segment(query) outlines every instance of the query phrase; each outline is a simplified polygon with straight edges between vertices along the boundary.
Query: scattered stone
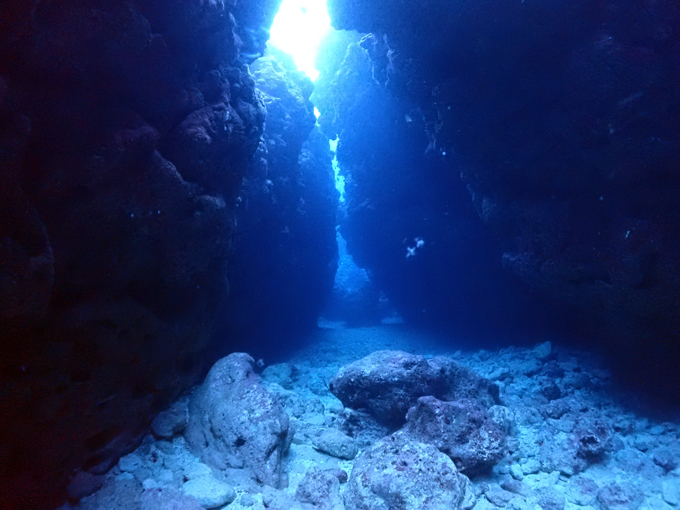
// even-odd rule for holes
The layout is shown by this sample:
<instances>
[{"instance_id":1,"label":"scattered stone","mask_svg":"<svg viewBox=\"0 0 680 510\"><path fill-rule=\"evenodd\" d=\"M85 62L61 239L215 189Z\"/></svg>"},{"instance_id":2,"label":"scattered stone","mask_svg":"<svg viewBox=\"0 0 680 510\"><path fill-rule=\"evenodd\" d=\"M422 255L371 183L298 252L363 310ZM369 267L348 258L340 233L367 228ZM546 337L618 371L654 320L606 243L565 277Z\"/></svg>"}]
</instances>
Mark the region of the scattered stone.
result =
<instances>
[{"instance_id":1,"label":"scattered stone","mask_svg":"<svg viewBox=\"0 0 680 510\"><path fill-rule=\"evenodd\" d=\"M141 510L205 510L206 507L202 506L197 499L193 497L172 489L157 489L153 489L145 490L141 497Z\"/></svg>"},{"instance_id":2,"label":"scattered stone","mask_svg":"<svg viewBox=\"0 0 680 510\"><path fill-rule=\"evenodd\" d=\"M499 506L503 507L511 500L516 497L514 493L505 490L496 484L493 484L484 494L487 500L493 504Z\"/></svg>"},{"instance_id":3,"label":"scattered stone","mask_svg":"<svg viewBox=\"0 0 680 510\"><path fill-rule=\"evenodd\" d=\"M188 420L188 401L184 399L174 403L167 409L158 414L151 424L151 431L157 438L170 439L184 431Z\"/></svg>"},{"instance_id":4,"label":"scattered stone","mask_svg":"<svg viewBox=\"0 0 680 510\"><path fill-rule=\"evenodd\" d=\"M536 474L540 471L542 466L540 461L536 458L531 457L521 462L522 471L524 475Z\"/></svg>"},{"instance_id":5,"label":"scattered stone","mask_svg":"<svg viewBox=\"0 0 680 510\"><path fill-rule=\"evenodd\" d=\"M506 435L488 415L485 409L472 400L462 399L452 402L443 402L433 397L422 397L417 400L416 405L410 409L407 415L407 423L403 430L421 442L432 444L452 459L460 471L470 476L487 470L503 458L506 452Z\"/></svg>"},{"instance_id":6,"label":"scattered stone","mask_svg":"<svg viewBox=\"0 0 680 510\"><path fill-rule=\"evenodd\" d=\"M339 489L340 484L338 478L328 471L324 471L315 466L307 471L304 478L299 484L295 494L296 499L301 502L311 504L315 509L324 510L344 510Z\"/></svg>"},{"instance_id":7,"label":"scattered stone","mask_svg":"<svg viewBox=\"0 0 680 510\"><path fill-rule=\"evenodd\" d=\"M251 494L245 493L243 494L242 494L239 500L240 505L247 507L250 507L254 505L256 501L254 497Z\"/></svg>"},{"instance_id":8,"label":"scattered stone","mask_svg":"<svg viewBox=\"0 0 680 510\"><path fill-rule=\"evenodd\" d=\"M499 405L493 405L488 410L488 414L491 420L497 424L506 435L512 434L516 428L516 418L513 412L508 407Z\"/></svg>"},{"instance_id":9,"label":"scattered stone","mask_svg":"<svg viewBox=\"0 0 680 510\"><path fill-rule=\"evenodd\" d=\"M662 496L664 501L669 504L675 506L680 506L680 478L676 477L671 477L663 480L662 483Z\"/></svg>"},{"instance_id":10,"label":"scattered stone","mask_svg":"<svg viewBox=\"0 0 680 510\"><path fill-rule=\"evenodd\" d=\"M659 444L657 439L651 435L646 433L641 433L636 436L632 445L637 449L643 452L656 448Z\"/></svg>"},{"instance_id":11,"label":"scattered stone","mask_svg":"<svg viewBox=\"0 0 680 510\"><path fill-rule=\"evenodd\" d=\"M262 373L262 379L268 383L278 384L283 388L290 391L293 387L293 381L292 379L294 371L294 367L288 363L281 363L278 364L267 366Z\"/></svg>"},{"instance_id":12,"label":"scattered stone","mask_svg":"<svg viewBox=\"0 0 680 510\"><path fill-rule=\"evenodd\" d=\"M667 472L672 471L678 467L678 463L680 460L680 450L676 449L664 448L660 448L655 451L653 455L653 459L654 463L661 467Z\"/></svg>"},{"instance_id":13,"label":"scattered stone","mask_svg":"<svg viewBox=\"0 0 680 510\"><path fill-rule=\"evenodd\" d=\"M544 365L541 370L540 375L554 380L561 379L565 375L565 371L559 363L555 360L551 360Z\"/></svg>"},{"instance_id":14,"label":"scattered stone","mask_svg":"<svg viewBox=\"0 0 680 510\"><path fill-rule=\"evenodd\" d=\"M588 422L580 427L576 432L576 437L578 441L578 455L592 462L599 460L605 452L612 435L612 431L608 424L600 420Z\"/></svg>"},{"instance_id":15,"label":"scattered stone","mask_svg":"<svg viewBox=\"0 0 680 510\"><path fill-rule=\"evenodd\" d=\"M358 448L355 440L336 429L328 429L321 433L313 442L315 448L334 457L349 460L353 459L358 454Z\"/></svg>"},{"instance_id":16,"label":"scattered stone","mask_svg":"<svg viewBox=\"0 0 680 510\"><path fill-rule=\"evenodd\" d=\"M535 358L539 360L544 361L550 357L552 353L552 345L550 341L546 341L546 342L536 345L531 352Z\"/></svg>"},{"instance_id":17,"label":"scattered stone","mask_svg":"<svg viewBox=\"0 0 680 510\"><path fill-rule=\"evenodd\" d=\"M568 402L564 399L560 398L552 401L548 404L541 407L541 411L544 416L557 420L561 418L570 411L570 407Z\"/></svg>"},{"instance_id":18,"label":"scattered stone","mask_svg":"<svg viewBox=\"0 0 680 510\"><path fill-rule=\"evenodd\" d=\"M522 467L518 464L514 463L510 466L509 471L510 475L516 480L523 480L524 476L524 473Z\"/></svg>"},{"instance_id":19,"label":"scattered stone","mask_svg":"<svg viewBox=\"0 0 680 510\"><path fill-rule=\"evenodd\" d=\"M562 396L562 392L555 382L551 380L541 382L541 394L549 401L557 400Z\"/></svg>"},{"instance_id":20,"label":"scattered stone","mask_svg":"<svg viewBox=\"0 0 680 510\"><path fill-rule=\"evenodd\" d=\"M592 479L581 476L575 476L570 478L567 488L566 496L569 501L580 506L592 505L594 503L600 488Z\"/></svg>"},{"instance_id":21,"label":"scattered stone","mask_svg":"<svg viewBox=\"0 0 680 510\"><path fill-rule=\"evenodd\" d=\"M213 509L227 504L231 502L235 499L235 493L233 488L226 483L216 479L212 476L205 476L191 480L183 484L182 489L183 493L196 499L201 505L207 509Z\"/></svg>"},{"instance_id":22,"label":"scattered stone","mask_svg":"<svg viewBox=\"0 0 680 510\"><path fill-rule=\"evenodd\" d=\"M536 495L537 501L542 510L564 510L566 503L565 497L552 487L542 487L536 490Z\"/></svg>"},{"instance_id":23,"label":"scattered stone","mask_svg":"<svg viewBox=\"0 0 680 510\"><path fill-rule=\"evenodd\" d=\"M127 472L134 473L135 471L143 466L143 460L138 454L134 453L129 454L124 456L119 459L118 464L119 469L123 472Z\"/></svg>"},{"instance_id":24,"label":"scattered stone","mask_svg":"<svg viewBox=\"0 0 680 510\"><path fill-rule=\"evenodd\" d=\"M453 461L433 446L421 443L406 434L398 432L376 442L371 448L357 457L344 496L345 510L377 510L389 508L398 508L402 510L439 510L443 508L457 509L465 494L465 480L458 472Z\"/></svg>"},{"instance_id":25,"label":"scattered stone","mask_svg":"<svg viewBox=\"0 0 680 510\"><path fill-rule=\"evenodd\" d=\"M632 485L628 483L613 483L604 487L598 492L597 499L601 506L602 510L637 510L644 500L644 496L642 492Z\"/></svg>"},{"instance_id":26,"label":"scattered stone","mask_svg":"<svg viewBox=\"0 0 680 510\"><path fill-rule=\"evenodd\" d=\"M504 481L499 485L506 491L526 497L533 495L533 491L528 485L521 481L513 479L509 479Z\"/></svg>"},{"instance_id":27,"label":"scattered stone","mask_svg":"<svg viewBox=\"0 0 680 510\"><path fill-rule=\"evenodd\" d=\"M470 510L475 507L477 501L477 497L472 484L466 476L461 474L460 476L465 484L464 495L458 510Z\"/></svg>"},{"instance_id":28,"label":"scattered stone","mask_svg":"<svg viewBox=\"0 0 680 510\"><path fill-rule=\"evenodd\" d=\"M141 506L141 498L143 491L141 485L134 480L120 480L113 478L108 478L100 490L82 499L78 507L79 510L139 510Z\"/></svg>"}]
</instances>

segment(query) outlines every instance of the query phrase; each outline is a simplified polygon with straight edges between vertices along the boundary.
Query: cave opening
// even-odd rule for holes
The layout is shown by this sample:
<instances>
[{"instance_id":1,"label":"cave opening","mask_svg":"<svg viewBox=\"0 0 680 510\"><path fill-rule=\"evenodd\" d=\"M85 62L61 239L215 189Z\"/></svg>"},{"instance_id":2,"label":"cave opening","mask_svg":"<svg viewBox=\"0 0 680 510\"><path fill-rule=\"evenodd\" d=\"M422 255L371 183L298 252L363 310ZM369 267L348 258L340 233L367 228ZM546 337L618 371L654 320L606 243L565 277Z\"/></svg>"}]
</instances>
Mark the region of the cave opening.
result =
<instances>
[{"instance_id":1,"label":"cave opening","mask_svg":"<svg viewBox=\"0 0 680 510\"><path fill-rule=\"evenodd\" d=\"M332 29L326 5L326 0L283 0L270 30L271 37L268 44L279 49L292 57L298 69L303 72L314 82L320 74L316 63L322 41Z\"/></svg>"}]
</instances>

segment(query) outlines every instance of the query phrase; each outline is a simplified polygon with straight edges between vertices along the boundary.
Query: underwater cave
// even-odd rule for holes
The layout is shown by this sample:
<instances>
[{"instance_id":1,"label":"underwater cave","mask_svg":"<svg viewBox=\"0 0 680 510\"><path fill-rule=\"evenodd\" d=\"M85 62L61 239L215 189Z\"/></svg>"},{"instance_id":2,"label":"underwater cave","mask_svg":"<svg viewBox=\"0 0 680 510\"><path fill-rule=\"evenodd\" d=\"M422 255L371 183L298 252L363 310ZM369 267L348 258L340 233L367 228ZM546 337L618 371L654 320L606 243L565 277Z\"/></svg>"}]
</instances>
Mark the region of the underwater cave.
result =
<instances>
[{"instance_id":1,"label":"underwater cave","mask_svg":"<svg viewBox=\"0 0 680 510\"><path fill-rule=\"evenodd\" d=\"M7 0L0 4L0 510L672 510L680 505L680 1L402 0Z\"/></svg>"}]
</instances>

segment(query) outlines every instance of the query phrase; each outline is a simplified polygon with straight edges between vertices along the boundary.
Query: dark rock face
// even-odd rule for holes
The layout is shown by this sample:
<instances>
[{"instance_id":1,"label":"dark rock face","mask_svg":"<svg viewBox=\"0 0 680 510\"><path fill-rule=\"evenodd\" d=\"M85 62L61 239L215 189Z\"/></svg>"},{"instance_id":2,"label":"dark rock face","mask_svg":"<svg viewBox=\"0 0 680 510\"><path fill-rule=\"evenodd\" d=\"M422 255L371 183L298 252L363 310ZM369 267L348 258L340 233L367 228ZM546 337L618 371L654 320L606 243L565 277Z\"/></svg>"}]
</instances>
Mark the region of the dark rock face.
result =
<instances>
[{"instance_id":1,"label":"dark rock face","mask_svg":"<svg viewBox=\"0 0 680 510\"><path fill-rule=\"evenodd\" d=\"M265 108L251 75L236 59L242 43L234 32L234 2L216 0L183 2L71 0L56 3L8 1L0 6L0 378L0 498L3 508L56 507L63 489L80 468L99 475L135 445L155 414L200 376L202 354L210 337L215 311L226 290L227 259L234 230L233 210L241 181L263 131ZM240 32L272 17L276 2L247 2L254 16L239 25Z\"/></svg>"},{"instance_id":2,"label":"dark rock face","mask_svg":"<svg viewBox=\"0 0 680 510\"><path fill-rule=\"evenodd\" d=\"M588 314L588 321L580 320L586 332L603 325L608 339L639 354L625 362L639 371L645 367L661 375L652 385L677 394L677 359L680 324L680 241L678 195L680 188L680 13L675 2L660 2L643 9L628 0L507 4L496 0L468 1L455 5L434 1L394 4L382 1L329 0L329 8L334 26L375 34L350 51L335 90L351 82L356 103L341 95L324 111L327 129L340 134L339 157L359 189L346 226L349 248L367 268L385 259L383 281L397 280L402 288L392 288L391 301L406 308L434 310L414 289L407 264L428 263L440 284L466 297L465 289L483 290L472 277L457 279L431 262L438 252L455 268L461 267L460 242L486 238L473 235L480 227L462 228L473 220L463 209L468 202L455 182L460 175L470 191L477 214L501 239L503 265L530 285ZM417 236L425 241L414 257L404 258ZM388 147L397 148L384 164L373 163ZM453 241L445 246L435 232L448 232ZM497 256L492 251L474 249L489 260ZM365 249L356 248L361 240L374 242ZM464 275L480 274L474 264ZM629 370L626 375L632 384L639 383ZM639 364L641 349L646 362ZM422 194L428 180L430 192Z\"/></svg>"},{"instance_id":3,"label":"dark rock face","mask_svg":"<svg viewBox=\"0 0 680 510\"><path fill-rule=\"evenodd\" d=\"M445 400L452 400L462 398L476 398L480 404L487 407L498 403L498 387L469 369L459 366L452 360L439 357L428 360L422 356L409 354L401 351L376 351L370 355L342 368L331 380L329 384L330 391L346 406L356 409L367 408L378 422L390 426L399 428L405 421L407 411L423 396L432 396Z\"/></svg>"},{"instance_id":4,"label":"dark rock face","mask_svg":"<svg viewBox=\"0 0 680 510\"><path fill-rule=\"evenodd\" d=\"M527 324L540 324L540 317L547 315L548 305L541 306L520 279L503 270L501 262L502 252L491 230L481 223L465 185L460 178L460 169L451 164L453 153L442 154L428 131L428 118L416 101L404 94L397 94L384 85L387 78L381 62L371 61L370 55L377 59L388 49L369 37L361 43L349 46L345 60L332 84L322 74L320 90L315 91L321 111L320 124L330 139L339 136L337 155L341 170L346 176L346 215L341 224L341 232L347 241L347 249L358 265L369 271L377 287L382 290L408 323L447 330L454 326L459 333L500 332L507 336L510 329L527 329Z\"/></svg>"},{"instance_id":5,"label":"dark rock face","mask_svg":"<svg viewBox=\"0 0 680 510\"><path fill-rule=\"evenodd\" d=\"M316 120L310 98L313 83L303 74L288 67L284 56L270 56L258 60L252 67L257 87L262 92L267 114L263 139L255 155L239 196L235 216L237 227L229 271L230 295L223 305L216 335L218 342L229 336L240 338L248 352L268 359L286 346L271 342L272 337L283 344L301 331L314 327L325 300L332 292L337 260L335 230L338 193L335 188L328 140L314 127Z\"/></svg>"},{"instance_id":6,"label":"dark rock face","mask_svg":"<svg viewBox=\"0 0 680 510\"><path fill-rule=\"evenodd\" d=\"M203 384L192 396L189 406L189 417L185 434L187 442L196 455L200 456L203 462L216 469L243 468L251 470L258 481L278 488L280 484L282 455L290 445L292 434L289 430L289 418L274 396L261 385L258 377L253 371L254 360L248 354L234 353L219 361L214 365Z\"/></svg>"},{"instance_id":7,"label":"dark rock face","mask_svg":"<svg viewBox=\"0 0 680 510\"><path fill-rule=\"evenodd\" d=\"M473 400L462 399L451 402L443 402L433 397L428 396L419 398L415 406L408 411L404 431L420 441L435 446L453 460L458 470L469 476L486 471L503 458L506 452L506 435L490 417L485 409Z\"/></svg>"}]
</instances>

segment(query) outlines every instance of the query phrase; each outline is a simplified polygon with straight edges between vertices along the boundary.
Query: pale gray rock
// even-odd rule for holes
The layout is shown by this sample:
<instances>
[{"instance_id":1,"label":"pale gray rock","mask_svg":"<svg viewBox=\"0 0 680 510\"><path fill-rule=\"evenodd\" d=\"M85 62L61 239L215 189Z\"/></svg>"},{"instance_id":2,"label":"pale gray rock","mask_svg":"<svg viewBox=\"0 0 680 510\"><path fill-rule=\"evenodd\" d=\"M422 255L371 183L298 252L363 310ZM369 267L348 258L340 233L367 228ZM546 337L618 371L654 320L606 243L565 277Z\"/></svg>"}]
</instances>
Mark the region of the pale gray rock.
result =
<instances>
[{"instance_id":1,"label":"pale gray rock","mask_svg":"<svg viewBox=\"0 0 680 510\"><path fill-rule=\"evenodd\" d=\"M595 481L584 476L575 476L570 478L567 486L566 495L567 500L579 506L593 505L597 497L600 488Z\"/></svg>"},{"instance_id":2,"label":"pale gray rock","mask_svg":"<svg viewBox=\"0 0 680 510\"><path fill-rule=\"evenodd\" d=\"M123 472L133 473L137 470L143 466L143 460L138 454L134 453L129 454L124 456L119 459L118 464L119 469Z\"/></svg>"},{"instance_id":3,"label":"pale gray rock","mask_svg":"<svg viewBox=\"0 0 680 510\"><path fill-rule=\"evenodd\" d=\"M662 496L664 501L669 504L675 506L680 506L680 478L676 477L670 477L663 480L662 485Z\"/></svg>"},{"instance_id":4,"label":"pale gray rock","mask_svg":"<svg viewBox=\"0 0 680 510\"><path fill-rule=\"evenodd\" d=\"M340 483L337 477L333 474L327 471L322 470L315 466L309 469L300 483L296 491L295 496L298 501L309 504L316 510L344 510L339 488Z\"/></svg>"},{"instance_id":5,"label":"pale gray rock","mask_svg":"<svg viewBox=\"0 0 680 510\"><path fill-rule=\"evenodd\" d=\"M141 510L205 510L206 507L202 506L197 499L193 497L172 489L163 488L165 489L155 489L145 490L141 497Z\"/></svg>"},{"instance_id":6,"label":"pale gray rock","mask_svg":"<svg viewBox=\"0 0 680 510\"><path fill-rule=\"evenodd\" d=\"M461 472L470 476L487 470L503 458L506 452L506 435L490 417L484 408L472 400L462 399L452 402L443 402L433 397L420 397L415 406L410 409L407 415L407 423L403 430L421 442L431 444L450 457Z\"/></svg>"},{"instance_id":7,"label":"pale gray rock","mask_svg":"<svg viewBox=\"0 0 680 510\"><path fill-rule=\"evenodd\" d=\"M494 485L487 490L484 495L488 501L497 506L503 507L513 499L517 496L510 492L503 489L495 483Z\"/></svg>"},{"instance_id":8,"label":"pale gray rock","mask_svg":"<svg viewBox=\"0 0 680 510\"><path fill-rule=\"evenodd\" d=\"M542 510L564 510L566 503L565 497L552 487L541 487L536 490L536 496L538 504Z\"/></svg>"},{"instance_id":9,"label":"pale gray rock","mask_svg":"<svg viewBox=\"0 0 680 510\"><path fill-rule=\"evenodd\" d=\"M358 450L355 440L340 431L336 429L328 429L321 433L318 437L313 440L313 444L315 448L336 458L350 460L357 456Z\"/></svg>"},{"instance_id":10,"label":"pale gray rock","mask_svg":"<svg viewBox=\"0 0 680 510\"><path fill-rule=\"evenodd\" d=\"M276 398L261 385L258 377L253 370L254 361L248 354L234 353L218 361L211 369L204 383L192 394L189 406L190 416L185 433L186 440L192 451L199 456L204 463L216 469L245 468L251 470L260 482L276 487L281 484L281 460L292 439L289 429L289 419Z\"/></svg>"},{"instance_id":11,"label":"pale gray rock","mask_svg":"<svg viewBox=\"0 0 680 510\"><path fill-rule=\"evenodd\" d=\"M551 356L552 352L552 345L550 341L545 342L537 345L533 348L531 352L534 357L539 360L543 361L547 359Z\"/></svg>"},{"instance_id":12,"label":"pale gray rock","mask_svg":"<svg viewBox=\"0 0 680 510\"><path fill-rule=\"evenodd\" d=\"M89 496L82 499L77 510L141 510L141 500L143 489L139 483L134 480L120 480L112 478L106 481L100 490Z\"/></svg>"},{"instance_id":13,"label":"pale gray rock","mask_svg":"<svg viewBox=\"0 0 680 510\"><path fill-rule=\"evenodd\" d=\"M235 499L235 493L233 488L228 484L217 479L209 475L187 481L182 487L182 492L186 495L195 498L201 505L207 509L211 509L223 506L231 502Z\"/></svg>"},{"instance_id":14,"label":"pale gray rock","mask_svg":"<svg viewBox=\"0 0 680 510\"><path fill-rule=\"evenodd\" d=\"M374 352L368 356L341 368L329 383L329 389L345 406L355 409L368 409L379 422L394 427L400 426L404 423L406 413L419 397L431 395L444 400L455 400L461 398L476 399L486 408L500 403L498 386L469 369L446 357L438 357L430 359L400 351L383 350Z\"/></svg>"},{"instance_id":15,"label":"pale gray rock","mask_svg":"<svg viewBox=\"0 0 680 510\"><path fill-rule=\"evenodd\" d=\"M402 510L427 510L458 509L465 495L466 487L465 479L460 475L451 459L432 446L419 442L405 434L398 432L377 441L371 448L360 455L355 462L344 497L346 510L387 510L392 508Z\"/></svg>"},{"instance_id":16,"label":"pale gray rock","mask_svg":"<svg viewBox=\"0 0 680 510\"><path fill-rule=\"evenodd\" d=\"M167 409L158 414L151 424L151 431L157 438L170 439L176 435L180 434L186 427L188 419L188 401L184 399L175 402Z\"/></svg>"},{"instance_id":17,"label":"pale gray rock","mask_svg":"<svg viewBox=\"0 0 680 510\"><path fill-rule=\"evenodd\" d=\"M640 507L644 500L644 496L641 491L629 483L613 483L604 487L598 492L597 499L602 510L635 510Z\"/></svg>"}]
</instances>

